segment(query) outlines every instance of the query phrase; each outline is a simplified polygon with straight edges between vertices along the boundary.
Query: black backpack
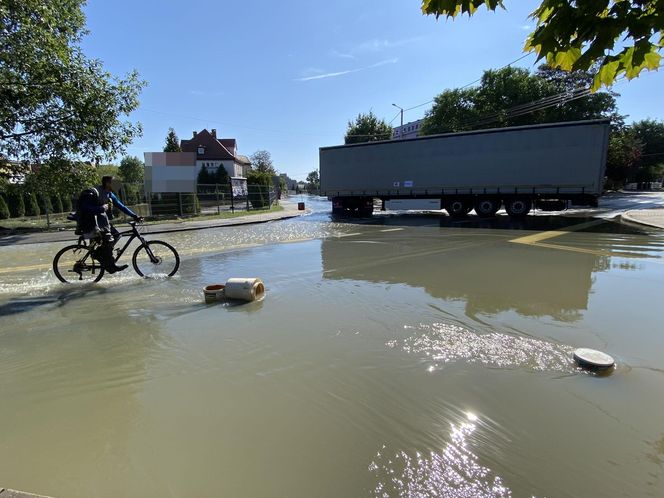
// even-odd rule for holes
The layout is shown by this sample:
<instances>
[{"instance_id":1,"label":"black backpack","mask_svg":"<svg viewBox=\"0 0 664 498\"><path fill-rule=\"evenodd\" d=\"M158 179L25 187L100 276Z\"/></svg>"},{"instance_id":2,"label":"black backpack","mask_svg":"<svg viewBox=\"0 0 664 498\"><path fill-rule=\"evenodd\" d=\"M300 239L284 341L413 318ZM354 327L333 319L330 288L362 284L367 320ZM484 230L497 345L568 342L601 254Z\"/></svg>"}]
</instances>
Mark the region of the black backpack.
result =
<instances>
[{"instance_id":1,"label":"black backpack","mask_svg":"<svg viewBox=\"0 0 664 498\"><path fill-rule=\"evenodd\" d=\"M95 188L89 188L82 191L78 199L75 216L69 215L77 221L76 234L80 235L94 231L95 227L97 226L96 215L91 213L86 212L83 208L83 204L94 205L98 205L99 201L99 191Z\"/></svg>"}]
</instances>

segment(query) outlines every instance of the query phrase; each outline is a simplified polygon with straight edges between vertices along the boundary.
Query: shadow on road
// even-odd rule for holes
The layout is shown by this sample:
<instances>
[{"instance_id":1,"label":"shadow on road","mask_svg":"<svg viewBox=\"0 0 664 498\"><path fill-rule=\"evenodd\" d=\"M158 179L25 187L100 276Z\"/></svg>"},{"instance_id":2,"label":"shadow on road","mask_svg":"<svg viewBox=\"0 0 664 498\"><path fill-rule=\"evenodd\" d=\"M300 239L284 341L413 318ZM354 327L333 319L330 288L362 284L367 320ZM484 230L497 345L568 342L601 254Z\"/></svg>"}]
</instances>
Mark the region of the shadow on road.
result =
<instances>
[{"instance_id":1,"label":"shadow on road","mask_svg":"<svg viewBox=\"0 0 664 498\"><path fill-rule=\"evenodd\" d=\"M331 217L333 221L339 223L370 225L376 226L462 228L498 230L549 231L556 230L564 230L587 222L589 226L582 228L579 232L632 234L637 235L648 235L648 231L635 226L624 224L614 220L591 217L585 217L557 215L546 215L528 216L521 220L512 219L506 215L499 215L490 219L481 218L471 215L461 218L453 218L445 214L434 212L400 212L396 213L376 213L370 218Z\"/></svg>"},{"instance_id":2,"label":"shadow on road","mask_svg":"<svg viewBox=\"0 0 664 498\"><path fill-rule=\"evenodd\" d=\"M55 307L61 307L73 301L90 296L103 294L110 291L108 288L96 286L92 283L83 286L71 287L63 287L51 291L45 295L41 296L27 296L11 298L7 303L0 304L0 316L8 316L31 311L39 307L51 305Z\"/></svg>"}]
</instances>

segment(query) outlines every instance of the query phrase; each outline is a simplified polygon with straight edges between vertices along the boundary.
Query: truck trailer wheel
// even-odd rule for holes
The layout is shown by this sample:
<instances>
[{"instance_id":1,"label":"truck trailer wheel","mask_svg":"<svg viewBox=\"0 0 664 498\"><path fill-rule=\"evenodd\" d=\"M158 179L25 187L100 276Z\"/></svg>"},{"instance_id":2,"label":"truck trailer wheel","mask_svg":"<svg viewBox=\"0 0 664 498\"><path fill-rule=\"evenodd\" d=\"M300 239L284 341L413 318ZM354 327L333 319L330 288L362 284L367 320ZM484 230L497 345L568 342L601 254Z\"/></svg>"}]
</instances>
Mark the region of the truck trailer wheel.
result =
<instances>
[{"instance_id":1,"label":"truck trailer wheel","mask_svg":"<svg viewBox=\"0 0 664 498\"><path fill-rule=\"evenodd\" d=\"M476 213L479 217L486 218L494 217L497 212L500 208L502 203L501 203L500 199L488 198L484 198L476 200L474 208Z\"/></svg>"},{"instance_id":2,"label":"truck trailer wheel","mask_svg":"<svg viewBox=\"0 0 664 498\"><path fill-rule=\"evenodd\" d=\"M513 198L506 200L505 205L506 210L509 216L513 218L522 218L526 216L530 211L532 207L532 200L525 198Z\"/></svg>"},{"instance_id":3,"label":"truck trailer wheel","mask_svg":"<svg viewBox=\"0 0 664 498\"><path fill-rule=\"evenodd\" d=\"M459 199L452 199L444 203L444 208L447 212L449 216L455 218L462 217L468 214L472 210L472 206L467 202L463 200Z\"/></svg>"}]
</instances>

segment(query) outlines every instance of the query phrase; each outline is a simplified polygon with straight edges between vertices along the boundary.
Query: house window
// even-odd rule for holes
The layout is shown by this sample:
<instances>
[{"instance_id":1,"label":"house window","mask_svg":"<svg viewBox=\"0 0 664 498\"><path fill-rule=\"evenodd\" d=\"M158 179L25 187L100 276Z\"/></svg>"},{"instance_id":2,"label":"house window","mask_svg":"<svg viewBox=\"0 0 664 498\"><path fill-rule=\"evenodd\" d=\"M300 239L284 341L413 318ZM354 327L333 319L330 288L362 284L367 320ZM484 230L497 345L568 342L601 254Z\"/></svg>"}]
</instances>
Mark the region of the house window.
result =
<instances>
[{"instance_id":1,"label":"house window","mask_svg":"<svg viewBox=\"0 0 664 498\"><path fill-rule=\"evenodd\" d=\"M197 153L198 155L202 155L205 154L205 147L201 146L200 145L197 149Z\"/></svg>"}]
</instances>

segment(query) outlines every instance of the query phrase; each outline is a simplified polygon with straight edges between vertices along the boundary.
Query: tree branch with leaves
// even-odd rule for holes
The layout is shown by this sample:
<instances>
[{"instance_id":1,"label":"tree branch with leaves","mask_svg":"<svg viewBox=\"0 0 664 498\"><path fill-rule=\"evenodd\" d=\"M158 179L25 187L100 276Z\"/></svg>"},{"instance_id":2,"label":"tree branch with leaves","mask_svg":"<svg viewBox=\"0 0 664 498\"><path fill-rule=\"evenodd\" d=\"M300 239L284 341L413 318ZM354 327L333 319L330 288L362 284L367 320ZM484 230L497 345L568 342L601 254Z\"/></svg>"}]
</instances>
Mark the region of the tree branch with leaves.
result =
<instances>
[{"instance_id":1,"label":"tree branch with leaves","mask_svg":"<svg viewBox=\"0 0 664 498\"><path fill-rule=\"evenodd\" d=\"M81 51L80 42L86 33L83 0L7 0L0 3L0 157L40 161L53 157L85 158L93 160L101 156L110 159L124 150L142 131L139 124L129 122L126 117L139 106L138 96L145 84L134 71L123 78L115 77L105 70L101 61L87 58Z\"/></svg>"},{"instance_id":2,"label":"tree branch with leaves","mask_svg":"<svg viewBox=\"0 0 664 498\"><path fill-rule=\"evenodd\" d=\"M662 57L660 53L664 46L664 0L602 0L594 1L572 0L544 0L529 16L537 23L534 30L528 37L523 50L537 54L538 61L543 59L551 67L568 71L597 69L592 82L592 89L596 90L603 86L610 86L620 78L634 79L644 70L657 70L660 66ZM473 15L481 7L494 11L505 6L503 0L422 0L423 14L453 18L461 14Z\"/></svg>"}]
</instances>

